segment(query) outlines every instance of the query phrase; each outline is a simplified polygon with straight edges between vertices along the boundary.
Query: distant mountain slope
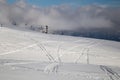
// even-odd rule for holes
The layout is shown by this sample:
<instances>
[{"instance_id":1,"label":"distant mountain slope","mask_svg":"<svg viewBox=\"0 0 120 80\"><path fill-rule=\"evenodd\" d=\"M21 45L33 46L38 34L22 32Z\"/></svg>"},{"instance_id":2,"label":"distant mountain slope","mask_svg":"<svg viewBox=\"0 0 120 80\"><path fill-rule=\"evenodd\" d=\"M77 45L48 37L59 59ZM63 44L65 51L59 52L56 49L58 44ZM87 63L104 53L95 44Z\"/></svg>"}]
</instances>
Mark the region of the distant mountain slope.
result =
<instances>
[{"instance_id":1,"label":"distant mountain slope","mask_svg":"<svg viewBox=\"0 0 120 80\"><path fill-rule=\"evenodd\" d=\"M108 40L119 41L120 43L120 33L119 29L109 28L89 28L85 29L87 28L83 29L85 28L81 28L77 30L66 31L68 30L63 30L53 31L54 34L67 35L81 37L86 37L90 38L103 39Z\"/></svg>"}]
</instances>

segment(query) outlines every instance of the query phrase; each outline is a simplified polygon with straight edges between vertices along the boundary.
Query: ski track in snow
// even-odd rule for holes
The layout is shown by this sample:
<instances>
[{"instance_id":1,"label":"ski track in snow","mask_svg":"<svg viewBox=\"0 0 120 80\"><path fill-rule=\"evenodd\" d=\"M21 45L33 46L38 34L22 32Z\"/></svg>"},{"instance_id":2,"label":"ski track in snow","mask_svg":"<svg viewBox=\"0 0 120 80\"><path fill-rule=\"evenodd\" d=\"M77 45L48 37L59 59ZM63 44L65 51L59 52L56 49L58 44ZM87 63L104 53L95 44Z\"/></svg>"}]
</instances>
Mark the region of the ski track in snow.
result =
<instances>
[{"instance_id":1,"label":"ski track in snow","mask_svg":"<svg viewBox=\"0 0 120 80\"><path fill-rule=\"evenodd\" d=\"M97 52L100 54L93 53L95 54L90 53L91 49L94 48L93 51L97 48L100 48L103 50L106 50L104 49L102 49L102 45L101 44L99 41L90 39L83 39L75 38L75 40L67 41L65 40L68 38L61 40L59 40L59 37L54 37L53 42L51 36L49 37L46 35L43 36L41 33L40 37L34 34L33 35L31 31L29 35L27 32L23 32L23 33L20 31L20 33L15 30L7 29L5 33L4 31L4 27L2 33L6 34L8 30L10 36L10 33L12 32L16 33L16 35L14 35L14 37L17 37L17 35L18 32L20 36L23 39L17 38L19 39L18 41L15 45L6 41L1 42L0 45L1 48L6 47L10 48L10 45L14 47L16 45L23 47L15 50L8 51L10 52L0 53L0 55L1 57L6 55L8 56L11 54L17 54L17 52L23 52L27 49L31 48L32 47L37 48L37 50L39 50L47 57L48 61L47 63L42 65L39 61L29 61L31 62L21 61L19 62L15 61L9 62L9 60L5 62L4 61L0 63L0 75L5 75L1 74L3 69L5 71L6 71L7 74L10 71L12 71L13 68L16 73L17 73L17 69L19 71L25 70L24 69L29 72L30 71L35 71L43 75L43 74L50 77L51 78L51 74L52 74L54 75L53 79L48 79L48 80L52 80L55 79L55 75L60 76L62 75L62 78L64 75L64 79L61 79L62 80L80 80L78 79L85 80L120 80L120 75L119 71L116 71L113 68L109 67L106 65L95 63L94 65L90 65L93 64L90 62L91 58L90 57L106 59L108 58L109 60L114 59L119 60L119 56L103 55L102 56L100 52ZM69 55L73 54L77 54L76 58L75 56L72 62L68 62L71 63L73 64L69 66L68 65L70 64L64 62L62 59L63 57L67 58L66 54L70 54ZM84 64L81 64L80 61L83 56L87 57L85 59L85 60ZM87 68L93 70L93 72L89 72L89 70L87 71ZM55 50L53 52L49 51L51 48ZM18 39L14 39L12 35L11 38L10 39L16 40ZM83 65L85 65L86 70L85 70ZM39 67L39 64L43 66L42 67L42 69L40 65ZM56 80L60 80L60 78L59 76L58 79ZM26 43L27 40L29 43L29 46L27 42ZM76 65L79 65L79 67L77 66L76 68ZM25 71L21 72L24 73L25 73ZM26 41L23 40L25 38ZM18 42L21 41L22 43ZM23 34L21 35L20 35L21 33ZM2 37L1 35L0 39ZM78 51L75 50L78 49ZM88 67L86 68L86 65ZM53 74L54 72L56 74ZM81 68L80 70L78 69ZM119 70L120 70L120 68L118 69ZM77 77L76 79L74 78ZM50 37L50 41L49 39ZM52 43L52 47L51 45ZM112 49L111 47L110 49ZM67 60L66 58L65 60ZM10 70L8 69L10 68ZM9 74L11 74L10 72ZM102 78L101 76L102 74ZM1 80L1 76L0 78ZM5 78L4 80L6 80ZM6 37L5 38L6 40ZM96 61L97 63L97 60ZM63 65L64 64L66 65ZM66 71L63 71L64 70ZM102 72L104 73L101 73ZM45 74L46 73L48 74ZM63 74L60 74L61 73Z\"/></svg>"},{"instance_id":2,"label":"ski track in snow","mask_svg":"<svg viewBox=\"0 0 120 80\"><path fill-rule=\"evenodd\" d=\"M111 80L120 80L120 75L116 72L114 71L110 68L106 66L100 65L101 70L104 71L109 78Z\"/></svg>"}]
</instances>

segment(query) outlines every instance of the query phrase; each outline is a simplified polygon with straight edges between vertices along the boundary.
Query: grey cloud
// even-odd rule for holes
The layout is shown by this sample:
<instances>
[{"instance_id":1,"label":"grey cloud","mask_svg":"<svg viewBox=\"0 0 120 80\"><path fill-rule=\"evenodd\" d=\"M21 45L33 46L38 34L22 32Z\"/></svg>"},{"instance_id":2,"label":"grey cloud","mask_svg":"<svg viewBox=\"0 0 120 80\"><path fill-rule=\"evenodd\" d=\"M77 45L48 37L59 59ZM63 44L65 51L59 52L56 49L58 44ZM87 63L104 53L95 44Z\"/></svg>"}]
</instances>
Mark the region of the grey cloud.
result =
<instances>
[{"instance_id":1,"label":"grey cloud","mask_svg":"<svg viewBox=\"0 0 120 80\"><path fill-rule=\"evenodd\" d=\"M79 28L109 28L117 26L119 26L120 20L120 8L107 7L103 7L95 5L83 6L75 8L69 5L62 5L47 7L45 8L32 5L30 5L26 3L22 0L19 1L11 5L6 3L5 4L5 0L0 0L0 12L1 10L0 19L1 17L0 23L3 24L11 24L15 21L18 24L31 24L42 25L46 25L50 26L50 29L53 30L75 30Z\"/></svg>"},{"instance_id":2,"label":"grey cloud","mask_svg":"<svg viewBox=\"0 0 120 80\"><path fill-rule=\"evenodd\" d=\"M6 0L0 0L0 3L6 3Z\"/></svg>"}]
</instances>

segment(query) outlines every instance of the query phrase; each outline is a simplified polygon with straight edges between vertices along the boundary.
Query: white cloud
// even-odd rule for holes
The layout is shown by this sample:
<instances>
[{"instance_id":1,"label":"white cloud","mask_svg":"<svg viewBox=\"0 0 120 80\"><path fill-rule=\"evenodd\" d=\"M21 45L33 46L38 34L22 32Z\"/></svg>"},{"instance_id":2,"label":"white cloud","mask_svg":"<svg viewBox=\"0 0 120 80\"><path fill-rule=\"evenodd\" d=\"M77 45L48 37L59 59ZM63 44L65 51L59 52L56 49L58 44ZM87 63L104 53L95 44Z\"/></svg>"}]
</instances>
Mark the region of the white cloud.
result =
<instances>
[{"instance_id":1,"label":"white cloud","mask_svg":"<svg viewBox=\"0 0 120 80\"><path fill-rule=\"evenodd\" d=\"M16 5L20 7L24 8L28 5L25 3L25 0L18 0L16 3Z\"/></svg>"},{"instance_id":2,"label":"white cloud","mask_svg":"<svg viewBox=\"0 0 120 80\"><path fill-rule=\"evenodd\" d=\"M63 5L47 7L48 8L39 7L32 5L31 6L24 2L26 1L22 0L21 0L11 5L5 4L4 5L5 1L6 0L0 0L0 1L4 2L4 3L0 3L0 9L1 13L0 14L0 19L1 17L0 23L4 24L8 24L14 22L14 21L18 24L34 24L39 25L39 24L43 25L47 25L51 27L49 28L52 30L74 30L80 28L109 28L114 27L114 25L120 22L120 9L115 8L104 7L93 5L78 7L76 9L71 6L67 5Z\"/></svg>"},{"instance_id":3,"label":"white cloud","mask_svg":"<svg viewBox=\"0 0 120 80\"><path fill-rule=\"evenodd\" d=\"M0 0L0 3L6 3L6 0Z\"/></svg>"}]
</instances>

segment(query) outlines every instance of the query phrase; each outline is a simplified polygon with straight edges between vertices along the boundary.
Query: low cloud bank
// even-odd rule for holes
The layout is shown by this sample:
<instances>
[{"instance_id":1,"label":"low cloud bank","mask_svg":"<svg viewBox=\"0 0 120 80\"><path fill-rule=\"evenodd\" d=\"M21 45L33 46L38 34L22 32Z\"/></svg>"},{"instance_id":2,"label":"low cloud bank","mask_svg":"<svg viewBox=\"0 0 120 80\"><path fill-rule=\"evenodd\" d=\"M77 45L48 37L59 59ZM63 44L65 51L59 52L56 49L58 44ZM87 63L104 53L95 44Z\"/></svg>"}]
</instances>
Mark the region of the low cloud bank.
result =
<instances>
[{"instance_id":1,"label":"low cloud bank","mask_svg":"<svg viewBox=\"0 0 120 80\"><path fill-rule=\"evenodd\" d=\"M23 24L36 25L48 25L50 30L50 32L59 31L72 31L77 32L82 29L88 30L89 29L104 29L105 27L106 31L108 28L110 32L111 31L114 29L114 31L119 32L120 32L120 7L114 7L98 5L89 5L85 6L75 7L68 5L62 5L47 7L39 7L34 5L30 5L25 2L24 0L20 0L16 2L13 4L8 4L6 0L0 0L0 23L3 24L11 24L11 25L15 24L19 25Z\"/></svg>"}]
</instances>

